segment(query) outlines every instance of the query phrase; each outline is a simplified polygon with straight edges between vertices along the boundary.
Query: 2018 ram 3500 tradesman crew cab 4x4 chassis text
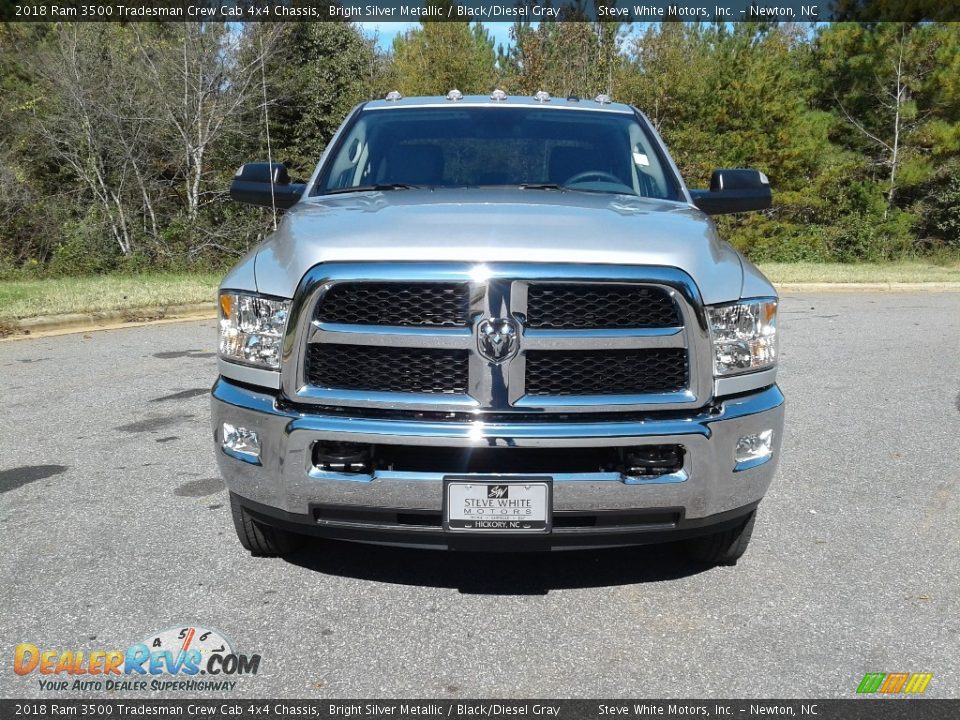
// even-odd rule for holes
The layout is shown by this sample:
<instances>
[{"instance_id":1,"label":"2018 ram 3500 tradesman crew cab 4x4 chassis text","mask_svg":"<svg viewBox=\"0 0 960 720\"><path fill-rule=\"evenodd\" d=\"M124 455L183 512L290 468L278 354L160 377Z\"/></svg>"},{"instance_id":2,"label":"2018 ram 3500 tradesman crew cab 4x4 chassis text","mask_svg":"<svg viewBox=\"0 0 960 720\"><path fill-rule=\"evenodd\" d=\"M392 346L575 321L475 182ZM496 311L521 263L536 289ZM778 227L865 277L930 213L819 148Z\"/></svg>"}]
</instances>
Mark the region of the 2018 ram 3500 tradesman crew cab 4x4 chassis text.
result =
<instances>
[{"instance_id":1,"label":"2018 ram 3500 tradesman crew cab 4x4 chassis text","mask_svg":"<svg viewBox=\"0 0 960 720\"><path fill-rule=\"evenodd\" d=\"M602 547L681 539L694 559L732 565L746 549L758 504L772 481L782 438L784 399L777 385L777 297L773 287L752 264L719 238L709 215L768 208L772 197L766 176L753 170L716 170L709 190L689 190L651 123L637 109L607 100L506 97L464 97L454 90L447 97L402 98L396 93L352 110L307 183L292 183L284 166L253 162L240 168L230 190L236 200L286 210L277 230L230 271L220 289L219 377L212 391L214 442L240 540L249 551L265 555L290 553L307 534L362 541L457 549L535 549Z\"/></svg>"}]
</instances>

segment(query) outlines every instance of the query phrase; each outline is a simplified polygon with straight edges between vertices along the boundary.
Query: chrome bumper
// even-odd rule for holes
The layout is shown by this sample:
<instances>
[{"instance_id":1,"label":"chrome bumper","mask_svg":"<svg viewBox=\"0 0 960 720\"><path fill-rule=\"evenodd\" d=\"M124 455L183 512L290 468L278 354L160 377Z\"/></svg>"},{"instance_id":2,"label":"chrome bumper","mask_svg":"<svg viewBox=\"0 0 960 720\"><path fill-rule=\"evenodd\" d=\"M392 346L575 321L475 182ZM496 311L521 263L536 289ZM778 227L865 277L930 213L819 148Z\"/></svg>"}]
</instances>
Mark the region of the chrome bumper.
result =
<instances>
[{"instance_id":1,"label":"chrome bumper","mask_svg":"<svg viewBox=\"0 0 960 720\"><path fill-rule=\"evenodd\" d=\"M318 470L312 463L312 444L321 440L421 446L492 447L581 447L680 444L686 449L682 470L658 478L624 477L618 473L554 474L554 511L576 511L681 508L686 519L706 518L757 503L770 485L780 453L785 399L776 384L754 393L717 401L712 407L680 416L674 413L662 419L592 421L488 422L440 421L354 417L344 413L300 412L280 406L272 391L248 389L220 377L212 391L212 421L219 468L230 490L248 501L292 515L308 517L314 505L441 510L443 468L434 473L378 472L372 475L346 475ZM222 450L223 422L257 432L262 447L259 464L237 459ZM774 453L767 461L742 468L735 467L734 450L740 436L774 430Z\"/></svg>"}]
</instances>

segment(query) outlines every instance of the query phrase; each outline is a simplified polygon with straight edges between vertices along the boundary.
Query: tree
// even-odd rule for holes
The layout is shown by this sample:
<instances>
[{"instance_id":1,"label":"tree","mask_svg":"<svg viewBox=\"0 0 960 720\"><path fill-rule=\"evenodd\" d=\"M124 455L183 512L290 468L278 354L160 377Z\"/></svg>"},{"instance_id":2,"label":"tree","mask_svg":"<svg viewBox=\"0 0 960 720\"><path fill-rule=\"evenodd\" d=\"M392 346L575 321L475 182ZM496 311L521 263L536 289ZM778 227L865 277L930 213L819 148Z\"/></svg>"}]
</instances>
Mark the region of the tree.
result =
<instances>
[{"instance_id":1,"label":"tree","mask_svg":"<svg viewBox=\"0 0 960 720\"><path fill-rule=\"evenodd\" d=\"M926 119L928 113L918 111L915 95L934 68L935 58L925 30L902 23L868 26L835 26L820 34L818 56L827 81L825 91L844 119L862 138L861 149L873 156L876 165L885 168L887 177L885 193L888 210L894 206L901 167L910 154L910 136Z\"/></svg>"},{"instance_id":2,"label":"tree","mask_svg":"<svg viewBox=\"0 0 960 720\"><path fill-rule=\"evenodd\" d=\"M241 56L240 51L244 36L224 23L186 23L171 34L166 47L147 41L143 33L138 32L142 72L156 89L160 116L156 119L171 130L179 152L177 172L183 183L187 222L191 227L195 224L202 205L211 193L205 191L203 180L209 172L206 162L208 152L220 137L229 132L250 94L258 89L259 69L265 55L271 51L277 34L276 29L262 30L255 50Z\"/></svg>"},{"instance_id":3,"label":"tree","mask_svg":"<svg viewBox=\"0 0 960 720\"><path fill-rule=\"evenodd\" d=\"M656 128L675 127L695 124L697 117L711 101L713 61L713 48L708 32L701 26L678 23L665 23L648 26L629 46L629 62L623 66L620 81L621 92L627 101L632 101L645 111Z\"/></svg>"},{"instance_id":4,"label":"tree","mask_svg":"<svg viewBox=\"0 0 960 720\"><path fill-rule=\"evenodd\" d=\"M0 148L0 273L19 267L43 267L63 236L63 219L59 210L63 202L56 179L59 172L32 131L35 118L43 112L43 92L31 68L32 62L49 37L50 25L27 23L8 23L0 27Z\"/></svg>"},{"instance_id":5,"label":"tree","mask_svg":"<svg viewBox=\"0 0 960 720\"><path fill-rule=\"evenodd\" d=\"M259 239L271 224L268 212L225 201L230 177L241 162L269 157L289 164L294 175L308 176L342 119L356 103L397 88L405 94L486 93L498 85L512 94L550 93L591 98L604 91L645 111L665 139L688 184L702 187L714 167L753 166L768 173L776 195L770 211L720 219L722 233L756 260L881 260L909 253L956 253L960 247L960 27L956 23L841 23L833 25L665 23L645 25L628 42L619 24L589 22L581 5L567 3L563 22L518 23L511 29L515 43L494 53L492 39L480 25L464 22L426 22L396 40L392 55L384 53L352 23L137 23L119 24L25 23L0 26L0 272L102 272L117 268L222 266Z\"/></svg>"},{"instance_id":6,"label":"tree","mask_svg":"<svg viewBox=\"0 0 960 720\"><path fill-rule=\"evenodd\" d=\"M102 218L122 254L130 256L135 250L135 220L130 211L130 195L137 192L150 219L150 230L156 233L156 219L153 213L152 188L146 187L144 137L148 132L146 116L142 107L136 107L144 90L142 77L129 72L133 48L123 42L122 31L115 26L95 24L75 24L63 28L48 47L36 56L33 68L45 91L44 112L35 116L34 128L52 155L82 184L87 195L96 202Z\"/></svg>"},{"instance_id":7,"label":"tree","mask_svg":"<svg viewBox=\"0 0 960 720\"><path fill-rule=\"evenodd\" d=\"M385 61L372 40L363 36L355 24L343 22L283 24L274 44L275 49L265 57L264 68L269 126L274 158L290 165L292 172L304 176L312 171L327 143L350 110L357 104L386 92ZM254 154L265 152L265 132L262 93L251 94L243 115L243 127L247 129L247 145Z\"/></svg>"},{"instance_id":8,"label":"tree","mask_svg":"<svg viewBox=\"0 0 960 720\"><path fill-rule=\"evenodd\" d=\"M406 95L431 95L444 94L455 88L466 94L482 94L491 92L496 81L494 41L482 25L450 21L436 22L422 21L420 27L410 30L396 38L393 45L393 76L397 89ZM445 16L447 0L440 0L433 5L440 8Z\"/></svg>"},{"instance_id":9,"label":"tree","mask_svg":"<svg viewBox=\"0 0 960 720\"><path fill-rule=\"evenodd\" d=\"M584 12L575 6L566 6L561 9L563 22L541 22L535 29L529 21L519 21L510 29L515 46L501 55L500 63L505 87L509 92L531 94L539 90L546 90L559 97L575 96L583 98L592 98L601 93L613 94L617 72L621 63L619 23L605 22L586 22Z\"/></svg>"},{"instance_id":10,"label":"tree","mask_svg":"<svg viewBox=\"0 0 960 720\"><path fill-rule=\"evenodd\" d=\"M960 83L956 74L960 66L960 31L954 23L879 23L866 25L842 23L822 28L816 37L815 58L819 83L817 101L825 109L833 110L836 120L832 132L833 140L861 159L860 165L846 180L863 184L875 223L896 233L898 245L913 249L960 245L960 239L951 234L956 198L950 179L960 164Z\"/></svg>"},{"instance_id":11,"label":"tree","mask_svg":"<svg viewBox=\"0 0 960 720\"><path fill-rule=\"evenodd\" d=\"M829 140L830 116L811 106L813 81L809 35L800 26L739 23L732 26L707 24L667 23L648 27L630 46L629 61L621 71L619 96L643 109L665 138L688 184L704 187L713 168L753 166L768 174L776 194L775 208L765 213L721 219L724 232L741 248L760 258L822 259L829 253L819 223L828 222L829 202L822 183L838 178L846 158Z\"/></svg>"}]
</instances>

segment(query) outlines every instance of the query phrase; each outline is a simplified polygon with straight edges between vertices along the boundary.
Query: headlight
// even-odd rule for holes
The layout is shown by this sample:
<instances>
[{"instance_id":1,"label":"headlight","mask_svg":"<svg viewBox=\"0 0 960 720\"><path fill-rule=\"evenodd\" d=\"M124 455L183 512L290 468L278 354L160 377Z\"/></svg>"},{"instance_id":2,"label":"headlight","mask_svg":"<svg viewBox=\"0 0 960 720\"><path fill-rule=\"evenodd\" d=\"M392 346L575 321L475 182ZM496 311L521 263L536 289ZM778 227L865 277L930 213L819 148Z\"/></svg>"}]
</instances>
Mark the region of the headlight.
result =
<instances>
[{"instance_id":1,"label":"headlight","mask_svg":"<svg viewBox=\"0 0 960 720\"><path fill-rule=\"evenodd\" d=\"M775 365L777 357L777 343L776 322L777 300L745 300L737 303L707 308L714 351L714 375L719 377L767 369Z\"/></svg>"},{"instance_id":2,"label":"headlight","mask_svg":"<svg viewBox=\"0 0 960 720\"><path fill-rule=\"evenodd\" d=\"M220 332L219 355L226 360L276 370L280 367L281 348L290 302L286 300L270 299L255 295L230 292L222 292L219 297L219 322Z\"/></svg>"}]
</instances>

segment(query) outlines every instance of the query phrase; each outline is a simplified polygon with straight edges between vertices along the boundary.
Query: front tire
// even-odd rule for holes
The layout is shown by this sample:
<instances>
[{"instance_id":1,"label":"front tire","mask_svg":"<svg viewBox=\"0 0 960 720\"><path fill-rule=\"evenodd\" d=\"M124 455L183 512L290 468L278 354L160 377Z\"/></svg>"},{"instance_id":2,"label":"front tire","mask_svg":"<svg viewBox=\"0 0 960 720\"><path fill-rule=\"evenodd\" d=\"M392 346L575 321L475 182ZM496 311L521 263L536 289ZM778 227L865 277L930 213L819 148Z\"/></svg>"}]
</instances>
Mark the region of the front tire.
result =
<instances>
[{"instance_id":1,"label":"front tire","mask_svg":"<svg viewBox=\"0 0 960 720\"><path fill-rule=\"evenodd\" d=\"M755 522L756 510L753 510L744 520L734 527L712 534L687 540L683 546L687 557L696 562L712 565L731 566L735 565L745 552L750 541Z\"/></svg>"},{"instance_id":2,"label":"front tire","mask_svg":"<svg viewBox=\"0 0 960 720\"><path fill-rule=\"evenodd\" d=\"M254 556L265 557L281 557L291 554L301 547L305 539L303 536L271 526L253 517L249 511L243 507L238 496L230 492L231 511L237 535L241 545Z\"/></svg>"}]
</instances>

